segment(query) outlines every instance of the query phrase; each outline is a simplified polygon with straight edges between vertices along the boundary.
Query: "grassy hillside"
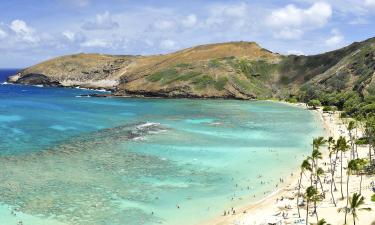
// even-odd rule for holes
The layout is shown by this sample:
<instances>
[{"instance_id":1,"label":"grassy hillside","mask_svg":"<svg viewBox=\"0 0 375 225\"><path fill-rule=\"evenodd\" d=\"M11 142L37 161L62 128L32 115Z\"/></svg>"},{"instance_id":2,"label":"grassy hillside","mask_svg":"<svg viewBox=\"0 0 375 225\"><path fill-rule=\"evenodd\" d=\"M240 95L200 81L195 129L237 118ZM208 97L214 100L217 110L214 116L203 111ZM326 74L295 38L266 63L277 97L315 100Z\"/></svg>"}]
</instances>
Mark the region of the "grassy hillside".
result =
<instances>
[{"instance_id":1,"label":"grassy hillside","mask_svg":"<svg viewBox=\"0 0 375 225\"><path fill-rule=\"evenodd\" d=\"M113 89L115 95L159 96L164 97L180 97L258 99L271 98L294 99L307 102L312 99L317 99L327 105L334 105L339 108L348 109L349 113L356 113L354 109L363 110L363 105L371 105L375 100L375 81L373 81L375 66L375 37L362 42L358 42L338 50L311 56L280 55L262 48L254 42L234 42L199 46L164 55L144 56L116 56L92 54L82 54L59 57L28 68L9 79L13 82L32 84L43 83L59 84L63 86L78 86ZM346 102L357 102L352 104Z\"/></svg>"}]
</instances>

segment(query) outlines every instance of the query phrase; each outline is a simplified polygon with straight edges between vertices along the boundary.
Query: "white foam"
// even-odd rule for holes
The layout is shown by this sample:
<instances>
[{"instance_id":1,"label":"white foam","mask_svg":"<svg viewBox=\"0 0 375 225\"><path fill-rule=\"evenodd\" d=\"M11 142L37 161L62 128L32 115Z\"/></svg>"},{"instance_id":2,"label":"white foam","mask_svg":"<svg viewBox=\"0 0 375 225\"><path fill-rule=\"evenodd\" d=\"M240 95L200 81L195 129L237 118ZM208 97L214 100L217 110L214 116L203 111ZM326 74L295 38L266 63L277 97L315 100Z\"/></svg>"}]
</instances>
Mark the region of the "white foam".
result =
<instances>
[{"instance_id":1,"label":"white foam","mask_svg":"<svg viewBox=\"0 0 375 225\"><path fill-rule=\"evenodd\" d=\"M139 125L135 128L139 129L155 126L159 126L160 124L161 123L146 122L146 123Z\"/></svg>"},{"instance_id":2,"label":"white foam","mask_svg":"<svg viewBox=\"0 0 375 225\"><path fill-rule=\"evenodd\" d=\"M134 137L136 138L132 138L132 140L137 141L143 141L146 139L143 137Z\"/></svg>"}]
</instances>

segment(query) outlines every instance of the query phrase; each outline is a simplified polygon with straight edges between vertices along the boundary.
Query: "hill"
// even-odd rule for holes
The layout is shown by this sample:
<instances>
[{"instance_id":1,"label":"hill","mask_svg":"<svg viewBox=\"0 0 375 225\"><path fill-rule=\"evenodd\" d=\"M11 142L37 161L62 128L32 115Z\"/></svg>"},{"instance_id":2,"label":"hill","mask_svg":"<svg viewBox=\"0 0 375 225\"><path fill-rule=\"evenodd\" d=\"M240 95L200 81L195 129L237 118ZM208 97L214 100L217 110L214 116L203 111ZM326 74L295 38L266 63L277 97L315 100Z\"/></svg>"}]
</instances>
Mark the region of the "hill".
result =
<instances>
[{"instance_id":1,"label":"hill","mask_svg":"<svg viewBox=\"0 0 375 225\"><path fill-rule=\"evenodd\" d=\"M29 84L38 84L62 86L76 86L92 88L104 88L113 90L115 95L157 96L162 97L230 98L243 99L260 99L276 97L285 99L296 97L306 101L313 98L320 98L330 93L354 92L361 100L371 99L375 94L375 85L373 80L375 68L375 37L362 42L357 42L338 50L311 56L281 55L262 48L254 42L235 42L205 45L190 48L166 55L140 56L119 56L92 54L81 54L58 57L25 69L9 78L10 82Z\"/></svg>"}]
</instances>

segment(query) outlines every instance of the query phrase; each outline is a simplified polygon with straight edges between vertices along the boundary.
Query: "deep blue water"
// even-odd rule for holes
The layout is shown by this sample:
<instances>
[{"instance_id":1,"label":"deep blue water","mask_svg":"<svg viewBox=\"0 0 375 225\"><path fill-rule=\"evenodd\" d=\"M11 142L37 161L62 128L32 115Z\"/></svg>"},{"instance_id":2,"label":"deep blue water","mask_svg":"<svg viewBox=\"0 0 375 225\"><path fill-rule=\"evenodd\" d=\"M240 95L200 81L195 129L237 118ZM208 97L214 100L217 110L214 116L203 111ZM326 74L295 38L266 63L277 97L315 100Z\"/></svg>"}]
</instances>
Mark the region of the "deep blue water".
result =
<instances>
[{"instance_id":1,"label":"deep blue water","mask_svg":"<svg viewBox=\"0 0 375 225\"><path fill-rule=\"evenodd\" d=\"M310 138L322 134L322 128L312 112L283 104L259 101L163 99L109 98L82 98L76 96L93 92L88 90L12 85L0 85L0 181L0 225L15 224L19 219L29 225L50 224L115 225L162 224L173 225L177 224L186 225L195 224L219 215L226 208L258 199L274 189L280 177L285 177L298 166L300 159L310 151ZM17 205L21 212L15 218L7 210ZM15 72L11 70L0 70L0 80ZM267 184L260 185L259 174Z\"/></svg>"},{"instance_id":2,"label":"deep blue water","mask_svg":"<svg viewBox=\"0 0 375 225\"><path fill-rule=\"evenodd\" d=\"M0 69L0 81L1 83L5 81L7 80L5 79L9 78L7 77L14 74L20 69Z\"/></svg>"}]
</instances>

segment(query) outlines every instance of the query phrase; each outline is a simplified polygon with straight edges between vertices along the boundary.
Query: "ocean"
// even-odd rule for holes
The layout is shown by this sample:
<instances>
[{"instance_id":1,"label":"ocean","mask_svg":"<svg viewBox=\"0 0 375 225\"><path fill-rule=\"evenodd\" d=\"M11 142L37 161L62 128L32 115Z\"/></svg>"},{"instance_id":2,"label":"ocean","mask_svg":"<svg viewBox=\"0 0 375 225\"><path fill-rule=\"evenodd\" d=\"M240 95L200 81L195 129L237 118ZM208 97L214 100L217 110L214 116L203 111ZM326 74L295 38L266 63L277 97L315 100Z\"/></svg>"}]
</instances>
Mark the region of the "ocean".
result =
<instances>
[{"instance_id":1,"label":"ocean","mask_svg":"<svg viewBox=\"0 0 375 225\"><path fill-rule=\"evenodd\" d=\"M192 225L201 223L221 215L225 209L261 199L273 191L280 178L286 178L298 167L302 158L310 152L312 138L323 134L323 129L318 118L313 112L284 104L265 101L118 98L92 98L79 96L95 91L70 88L58 88L15 85L3 83L8 75L13 74L17 70L0 70L0 198L0 225L15 224L20 221L28 225L54 225L63 224L86 225L139 225L143 224Z\"/></svg>"}]
</instances>

